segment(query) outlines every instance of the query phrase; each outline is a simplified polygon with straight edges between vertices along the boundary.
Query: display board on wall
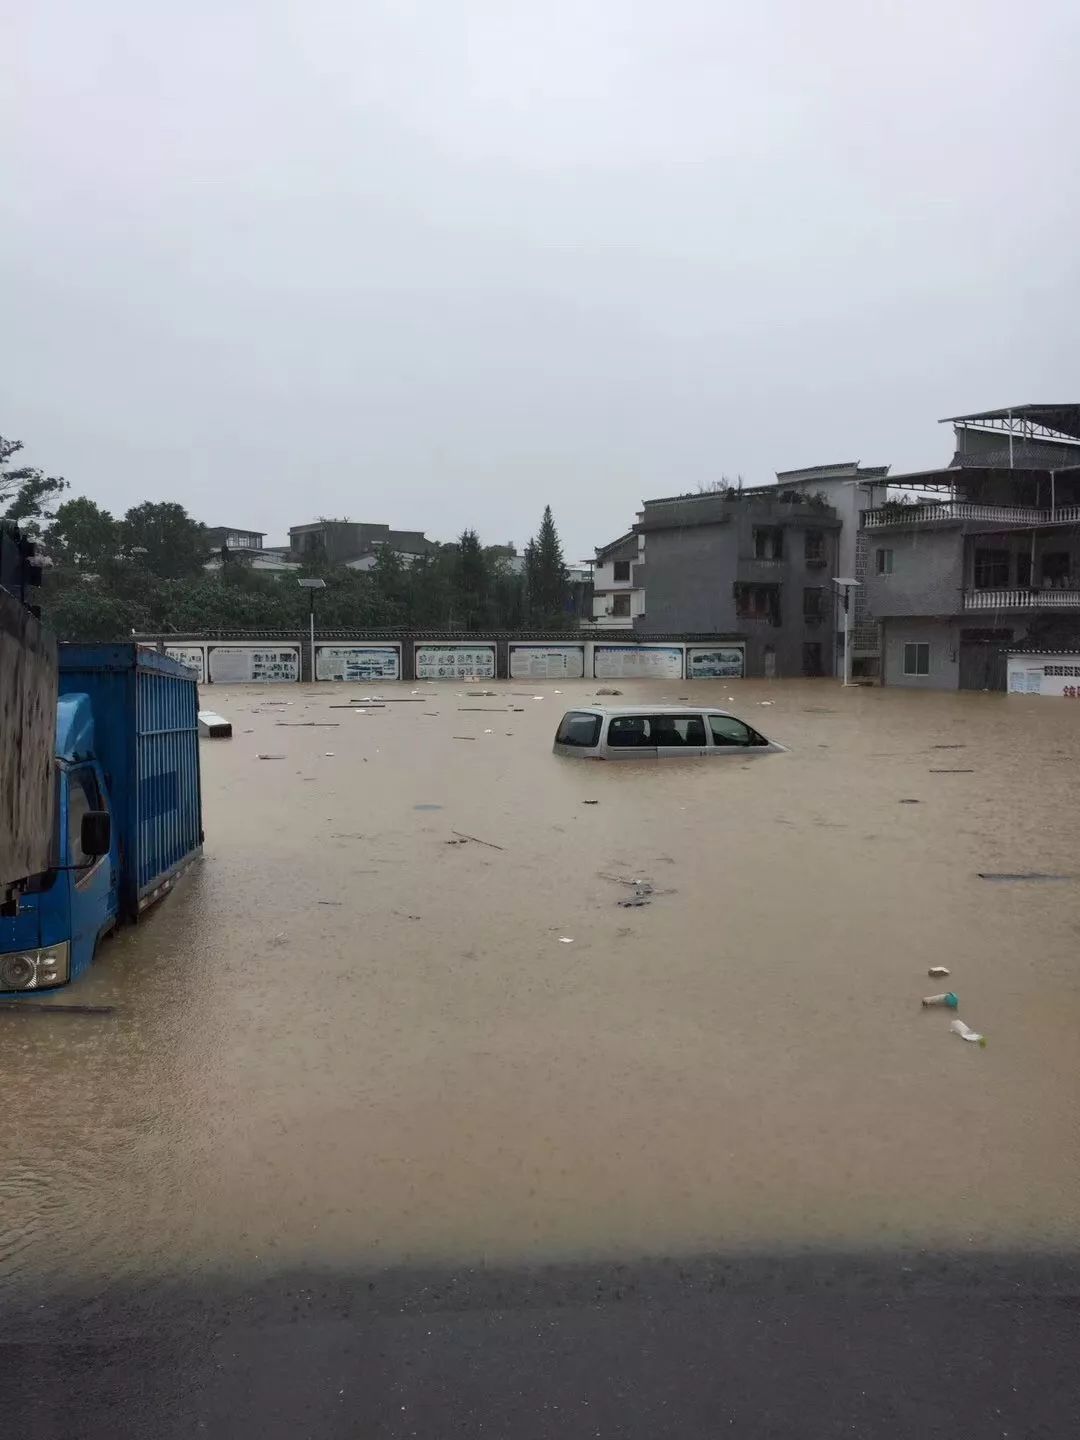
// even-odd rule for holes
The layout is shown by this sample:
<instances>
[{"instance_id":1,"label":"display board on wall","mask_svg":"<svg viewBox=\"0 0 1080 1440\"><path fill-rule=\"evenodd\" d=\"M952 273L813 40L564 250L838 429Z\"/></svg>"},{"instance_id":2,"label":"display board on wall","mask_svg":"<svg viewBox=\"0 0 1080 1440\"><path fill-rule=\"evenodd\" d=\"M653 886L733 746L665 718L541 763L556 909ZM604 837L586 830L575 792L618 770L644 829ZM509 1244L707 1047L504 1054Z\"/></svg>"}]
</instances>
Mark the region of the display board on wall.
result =
<instances>
[{"instance_id":1,"label":"display board on wall","mask_svg":"<svg viewBox=\"0 0 1080 1440\"><path fill-rule=\"evenodd\" d=\"M165 655L195 670L200 684L206 683L205 662L205 649L201 646L165 646Z\"/></svg>"},{"instance_id":2,"label":"display board on wall","mask_svg":"<svg viewBox=\"0 0 1080 1440\"><path fill-rule=\"evenodd\" d=\"M210 645L207 650L207 667L211 683L296 683L300 677L300 649L298 645L281 645L271 646L225 645Z\"/></svg>"},{"instance_id":3,"label":"display board on wall","mask_svg":"<svg viewBox=\"0 0 1080 1440\"><path fill-rule=\"evenodd\" d=\"M494 643L477 642L473 643L449 644L416 643L415 648L415 678L419 680L432 679L494 679L496 671Z\"/></svg>"},{"instance_id":4,"label":"display board on wall","mask_svg":"<svg viewBox=\"0 0 1080 1440\"><path fill-rule=\"evenodd\" d=\"M1010 654L1007 659L1007 681L1009 694L1035 694L1080 700L1080 654L1045 655L1027 654Z\"/></svg>"},{"instance_id":5,"label":"display board on wall","mask_svg":"<svg viewBox=\"0 0 1080 1440\"><path fill-rule=\"evenodd\" d=\"M687 646L687 679L742 678L745 672L745 645Z\"/></svg>"},{"instance_id":6,"label":"display board on wall","mask_svg":"<svg viewBox=\"0 0 1080 1440\"><path fill-rule=\"evenodd\" d=\"M579 679L584 677L584 645L548 645L510 644L509 649L509 677L515 679Z\"/></svg>"},{"instance_id":7,"label":"display board on wall","mask_svg":"<svg viewBox=\"0 0 1080 1440\"><path fill-rule=\"evenodd\" d=\"M317 645L315 664L316 679L320 681L347 681L396 680L400 678L400 647L396 645Z\"/></svg>"},{"instance_id":8,"label":"display board on wall","mask_svg":"<svg viewBox=\"0 0 1080 1440\"><path fill-rule=\"evenodd\" d=\"M683 678L683 646L645 645L621 646L595 644L594 651L593 674L596 679L629 679L634 678L679 679Z\"/></svg>"}]
</instances>

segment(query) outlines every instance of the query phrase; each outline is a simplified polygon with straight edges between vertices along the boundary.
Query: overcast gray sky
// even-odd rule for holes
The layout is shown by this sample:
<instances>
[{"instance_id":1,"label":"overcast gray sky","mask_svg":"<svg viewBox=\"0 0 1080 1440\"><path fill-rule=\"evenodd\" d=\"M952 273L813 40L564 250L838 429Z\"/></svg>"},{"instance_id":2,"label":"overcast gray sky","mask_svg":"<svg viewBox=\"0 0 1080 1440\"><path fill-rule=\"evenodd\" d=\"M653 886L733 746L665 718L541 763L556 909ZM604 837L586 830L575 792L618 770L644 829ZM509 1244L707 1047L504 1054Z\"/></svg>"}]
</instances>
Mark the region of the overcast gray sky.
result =
<instances>
[{"instance_id":1,"label":"overcast gray sky","mask_svg":"<svg viewBox=\"0 0 1080 1440\"><path fill-rule=\"evenodd\" d=\"M946 459L951 438L934 421L968 408L1080 397L1077 137L1080 133L1080 5L1071 0L758 0L184 0L6 0L0 248L4 293L0 433L27 441L29 457L117 512L143 499L178 499L202 520L265 529L273 539L318 514L388 522L449 539L468 523L488 541L525 540L550 501L571 561L627 527L641 498L695 488L726 473L765 483L776 469L847 459L911 469Z\"/></svg>"}]
</instances>

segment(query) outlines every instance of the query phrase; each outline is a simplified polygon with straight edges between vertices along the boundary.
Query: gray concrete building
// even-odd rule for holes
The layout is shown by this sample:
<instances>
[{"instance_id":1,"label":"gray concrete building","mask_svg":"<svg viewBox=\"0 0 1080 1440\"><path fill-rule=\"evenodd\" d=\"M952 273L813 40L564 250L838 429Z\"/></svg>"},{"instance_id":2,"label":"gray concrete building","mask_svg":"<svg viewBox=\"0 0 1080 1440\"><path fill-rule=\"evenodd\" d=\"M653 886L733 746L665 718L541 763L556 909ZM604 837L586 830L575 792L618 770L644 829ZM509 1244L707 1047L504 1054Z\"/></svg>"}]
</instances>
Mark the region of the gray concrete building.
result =
<instances>
[{"instance_id":1,"label":"gray concrete building","mask_svg":"<svg viewBox=\"0 0 1080 1440\"><path fill-rule=\"evenodd\" d=\"M851 674L854 679L871 679L879 676L881 643L879 627L870 607L866 585L867 571L867 550L866 535L861 526L861 512L886 501L889 466L862 466L857 460L776 472L777 490L780 494L792 492L806 496L823 498L836 513L841 523L837 546L835 575L856 579L858 586L851 592L850 637L852 648ZM843 675L843 634L839 629L834 638L835 674ZM842 615L837 613L838 624L842 624Z\"/></svg>"},{"instance_id":2,"label":"gray concrete building","mask_svg":"<svg viewBox=\"0 0 1080 1440\"><path fill-rule=\"evenodd\" d=\"M642 637L675 632L695 632L745 642L747 676L792 676L832 674L835 663L836 602L831 578L835 575L841 521L835 510L816 495L768 487L739 491L730 487L713 492L646 501L634 530L645 539L644 562L636 566L635 581L644 588L644 613L634 618L634 632Z\"/></svg>"},{"instance_id":3,"label":"gray concrete building","mask_svg":"<svg viewBox=\"0 0 1080 1440\"><path fill-rule=\"evenodd\" d=\"M375 565L379 548L385 547L396 553L407 565L417 558L434 552L436 545L421 532L394 530L388 524L355 522L336 519L323 519L289 528L290 558L298 562L340 564L365 571Z\"/></svg>"},{"instance_id":4,"label":"gray concrete building","mask_svg":"<svg viewBox=\"0 0 1080 1440\"><path fill-rule=\"evenodd\" d=\"M952 418L956 443L952 461L942 469L890 477L890 492L918 492L917 500L892 499L861 514L867 565L867 602L882 627L882 683L915 688L1006 689L1006 652L1012 644L1042 644L1051 649L1072 648L1080 638L1080 405L1031 405Z\"/></svg>"}]
</instances>

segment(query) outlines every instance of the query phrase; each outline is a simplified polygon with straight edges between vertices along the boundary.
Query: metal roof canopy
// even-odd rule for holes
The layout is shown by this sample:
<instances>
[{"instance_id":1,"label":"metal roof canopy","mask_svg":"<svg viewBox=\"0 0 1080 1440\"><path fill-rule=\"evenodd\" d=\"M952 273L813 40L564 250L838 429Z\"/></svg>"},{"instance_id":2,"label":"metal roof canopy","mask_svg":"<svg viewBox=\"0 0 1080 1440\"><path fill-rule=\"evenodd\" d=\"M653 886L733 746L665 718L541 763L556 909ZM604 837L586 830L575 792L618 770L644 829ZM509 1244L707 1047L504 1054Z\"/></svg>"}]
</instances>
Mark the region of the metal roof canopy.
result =
<instances>
[{"instance_id":1,"label":"metal roof canopy","mask_svg":"<svg viewBox=\"0 0 1080 1440\"><path fill-rule=\"evenodd\" d=\"M1068 476L1080 473L1080 466L1061 466L1038 468L1027 465L1011 469L1006 466L952 466L907 473L889 477L888 488L951 492L955 488L963 488L979 480L985 481L989 478L1036 481L1045 479L1051 474Z\"/></svg>"},{"instance_id":2,"label":"metal roof canopy","mask_svg":"<svg viewBox=\"0 0 1080 1440\"><path fill-rule=\"evenodd\" d=\"M939 423L976 423L992 429L1035 437L1037 431L1044 438L1064 437L1080 442L1080 404L1076 403L1058 404L1029 404L943 418Z\"/></svg>"}]
</instances>

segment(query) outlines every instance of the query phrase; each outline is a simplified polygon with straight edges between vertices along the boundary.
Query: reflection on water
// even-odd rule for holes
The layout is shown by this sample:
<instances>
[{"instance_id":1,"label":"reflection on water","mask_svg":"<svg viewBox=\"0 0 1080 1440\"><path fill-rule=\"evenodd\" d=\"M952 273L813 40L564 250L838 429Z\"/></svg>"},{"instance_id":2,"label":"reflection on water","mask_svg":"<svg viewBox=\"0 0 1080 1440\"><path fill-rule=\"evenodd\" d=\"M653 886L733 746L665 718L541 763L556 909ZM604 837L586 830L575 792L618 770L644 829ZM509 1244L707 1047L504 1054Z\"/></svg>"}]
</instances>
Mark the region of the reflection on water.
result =
<instances>
[{"instance_id":1,"label":"reflection on water","mask_svg":"<svg viewBox=\"0 0 1080 1440\"><path fill-rule=\"evenodd\" d=\"M117 1005L115 1016L1 1014L5 1111L0 1189L0 1265L9 1278L146 1274L238 1264L556 1255L805 1244L1054 1245L1080 1241L1080 1183L1075 1127L1080 989L1080 885L985 883L976 872L1076 872L1080 760L1076 707L1020 697L842 690L831 682L727 683L622 684L625 695L727 701L792 751L754 759L615 766L554 759L549 746L561 708L594 692L588 681L474 700L446 684L422 687L425 702L351 715L346 688L213 691L214 706L234 720L234 740L203 743L207 859L140 929L111 941L89 977L58 999ZM949 1035L949 1012L921 1012L929 964L948 964L963 1018L990 1038L983 1052ZM655 887L648 906L620 908L633 878ZM279 727L280 718L337 721L337 729Z\"/></svg>"}]
</instances>

